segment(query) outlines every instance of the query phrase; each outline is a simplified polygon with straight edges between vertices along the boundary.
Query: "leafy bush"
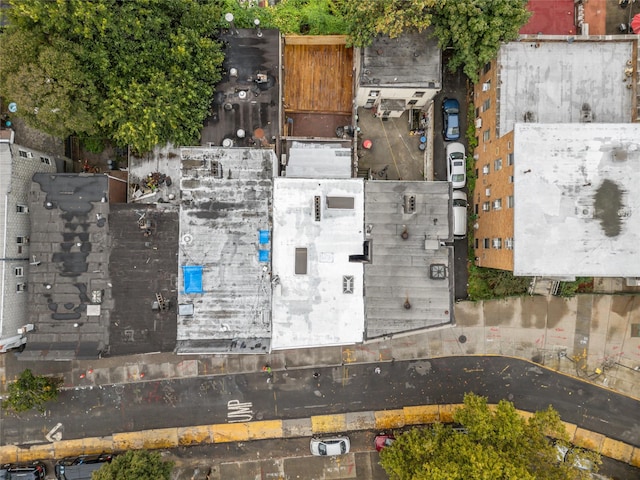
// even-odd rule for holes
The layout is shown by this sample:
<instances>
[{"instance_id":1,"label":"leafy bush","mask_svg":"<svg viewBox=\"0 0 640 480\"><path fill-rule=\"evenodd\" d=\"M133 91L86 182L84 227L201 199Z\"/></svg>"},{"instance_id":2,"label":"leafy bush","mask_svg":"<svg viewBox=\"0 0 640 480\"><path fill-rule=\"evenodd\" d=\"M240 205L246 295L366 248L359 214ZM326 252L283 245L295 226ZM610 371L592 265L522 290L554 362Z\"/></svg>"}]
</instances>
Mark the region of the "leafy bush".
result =
<instances>
[{"instance_id":1,"label":"leafy bush","mask_svg":"<svg viewBox=\"0 0 640 480\"><path fill-rule=\"evenodd\" d=\"M531 277L519 277L515 276L509 271L496 269L484 268L471 264L469 269L468 292L469 298L474 301L512 296L518 296L526 294L531 281Z\"/></svg>"},{"instance_id":2,"label":"leafy bush","mask_svg":"<svg viewBox=\"0 0 640 480\"><path fill-rule=\"evenodd\" d=\"M559 293L560 296L566 297L570 297L574 296L579 293L593 293L594 281L593 277L577 277L575 281L571 282L561 282Z\"/></svg>"}]
</instances>

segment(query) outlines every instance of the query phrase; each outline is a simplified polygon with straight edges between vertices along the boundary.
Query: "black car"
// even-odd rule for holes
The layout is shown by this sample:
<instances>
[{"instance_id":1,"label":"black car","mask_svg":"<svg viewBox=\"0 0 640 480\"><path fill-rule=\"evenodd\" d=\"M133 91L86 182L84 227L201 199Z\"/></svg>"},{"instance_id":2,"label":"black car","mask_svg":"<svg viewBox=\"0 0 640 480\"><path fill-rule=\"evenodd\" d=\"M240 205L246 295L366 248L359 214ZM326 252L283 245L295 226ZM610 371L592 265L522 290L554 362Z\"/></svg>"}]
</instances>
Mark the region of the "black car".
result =
<instances>
[{"instance_id":1,"label":"black car","mask_svg":"<svg viewBox=\"0 0 640 480\"><path fill-rule=\"evenodd\" d=\"M58 480L91 480L93 472L101 468L104 463L109 462L113 459L113 455L109 454L102 454L98 455L86 455L75 457L69 457L58 461L55 466L55 473Z\"/></svg>"},{"instance_id":2,"label":"black car","mask_svg":"<svg viewBox=\"0 0 640 480\"><path fill-rule=\"evenodd\" d=\"M46 473L45 466L42 462L36 461L31 463L19 464L5 464L0 466L0 480L44 480Z\"/></svg>"}]
</instances>

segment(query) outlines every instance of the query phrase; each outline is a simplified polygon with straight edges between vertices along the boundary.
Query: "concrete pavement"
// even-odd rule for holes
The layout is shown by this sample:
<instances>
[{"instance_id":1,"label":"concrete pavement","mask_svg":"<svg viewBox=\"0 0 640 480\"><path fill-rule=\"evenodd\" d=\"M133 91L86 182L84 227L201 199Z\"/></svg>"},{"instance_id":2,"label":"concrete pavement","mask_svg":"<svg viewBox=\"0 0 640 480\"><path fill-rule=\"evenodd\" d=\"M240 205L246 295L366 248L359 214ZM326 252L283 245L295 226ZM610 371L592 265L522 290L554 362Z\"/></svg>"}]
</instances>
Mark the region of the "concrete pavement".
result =
<instances>
[{"instance_id":1,"label":"concrete pavement","mask_svg":"<svg viewBox=\"0 0 640 480\"><path fill-rule=\"evenodd\" d=\"M638 396L640 381L640 295L611 295L589 294L569 298L536 296L477 302L460 302L455 305L456 326L404 334L352 346L292 350L263 355L180 356L171 354L153 354L105 358L93 361L53 362L20 362L12 354L0 356L0 378L3 389L27 367L40 374L55 374L63 376L65 387L103 385L211 375L258 372L266 362L275 369L311 367L472 354L492 354L519 357L631 396Z\"/></svg>"}]
</instances>

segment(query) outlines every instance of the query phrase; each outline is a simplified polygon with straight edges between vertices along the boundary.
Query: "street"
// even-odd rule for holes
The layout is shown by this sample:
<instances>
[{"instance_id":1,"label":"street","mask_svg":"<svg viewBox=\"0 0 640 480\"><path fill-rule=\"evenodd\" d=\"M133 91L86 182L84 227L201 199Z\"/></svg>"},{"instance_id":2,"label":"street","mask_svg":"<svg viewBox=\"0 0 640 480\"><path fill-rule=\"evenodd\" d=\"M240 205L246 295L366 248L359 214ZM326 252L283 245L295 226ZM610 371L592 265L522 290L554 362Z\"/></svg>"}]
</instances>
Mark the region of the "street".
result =
<instances>
[{"instance_id":1,"label":"street","mask_svg":"<svg viewBox=\"0 0 640 480\"><path fill-rule=\"evenodd\" d=\"M267 383L268 374L262 372L109 385L65 390L45 414L29 413L14 416L3 413L0 441L4 444L24 444L45 441L45 435L60 423L58 430L64 439L104 436L117 432L127 432L158 428L277 419L307 418L312 415L400 408L404 406L461 402L466 391L488 396L489 401L495 403L504 398L514 402L517 408L532 411L545 408L550 404L559 411L563 420L634 445L640 445L640 406L637 400L555 373L523 360L501 357L449 357L426 360L388 362L377 364L351 364L330 368L307 368L274 371L272 380ZM381 366L380 374L375 373L375 366Z\"/></svg>"}]
</instances>

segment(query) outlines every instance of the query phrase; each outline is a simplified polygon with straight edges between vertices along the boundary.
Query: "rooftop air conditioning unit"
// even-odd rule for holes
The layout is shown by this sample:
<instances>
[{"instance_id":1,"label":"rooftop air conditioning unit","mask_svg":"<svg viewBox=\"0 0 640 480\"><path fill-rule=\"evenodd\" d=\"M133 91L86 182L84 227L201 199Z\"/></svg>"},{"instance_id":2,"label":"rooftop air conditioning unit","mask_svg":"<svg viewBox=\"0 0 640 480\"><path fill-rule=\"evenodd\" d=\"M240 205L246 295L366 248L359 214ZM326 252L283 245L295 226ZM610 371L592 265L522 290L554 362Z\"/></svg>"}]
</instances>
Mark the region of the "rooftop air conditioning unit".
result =
<instances>
[{"instance_id":1,"label":"rooftop air conditioning unit","mask_svg":"<svg viewBox=\"0 0 640 480\"><path fill-rule=\"evenodd\" d=\"M482 84L482 91L485 92L490 90L490 83L488 82Z\"/></svg>"},{"instance_id":2,"label":"rooftop air conditioning unit","mask_svg":"<svg viewBox=\"0 0 640 480\"><path fill-rule=\"evenodd\" d=\"M486 188L485 191L485 195L488 197L492 196L491 195L491 190L490 188Z\"/></svg>"},{"instance_id":3,"label":"rooftop air conditioning unit","mask_svg":"<svg viewBox=\"0 0 640 480\"><path fill-rule=\"evenodd\" d=\"M507 249L513 249L513 239L511 238L507 238L505 244Z\"/></svg>"},{"instance_id":4,"label":"rooftop air conditioning unit","mask_svg":"<svg viewBox=\"0 0 640 480\"><path fill-rule=\"evenodd\" d=\"M490 205L488 202L483 204L483 211L490 211Z\"/></svg>"},{"instance_id":5,"label":"rooftop air conditioning unit","mask_svg":"<svg viewBox=\"0 0 640 480\"><path fill-rule=\"evenodd\" d=\"M486 164L483 168L483 174L488 174L489 172L489 166L487 165Z\"/></svg>"},{"instance_id":6,"label":"rooftop air conditioning unit","mask_svg":"<svg viewBox=\"0 0 640 480\"><path fill-rule=\"evenodd\" d=\"M475 127L477 128L481 128L482 126L482 118L477 118L475 121Z\"/></svg>"},{"instance_id":7,"label":"rooftop air conditioning unit","mask_svg":"<svg viewBox=\"0 0 640 480\"><path fill-rule=\"evenodd\" d=\"M501 240L497 238L495 239L493 239L493 248L496 249L500 249L501 247Z\"/></svg>"}]
</instances>

